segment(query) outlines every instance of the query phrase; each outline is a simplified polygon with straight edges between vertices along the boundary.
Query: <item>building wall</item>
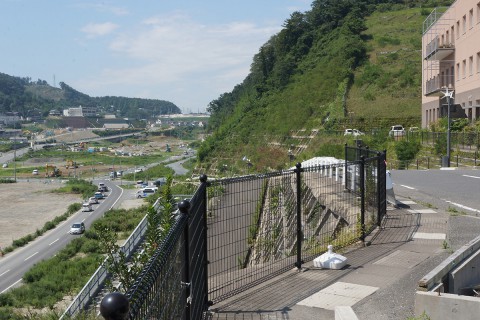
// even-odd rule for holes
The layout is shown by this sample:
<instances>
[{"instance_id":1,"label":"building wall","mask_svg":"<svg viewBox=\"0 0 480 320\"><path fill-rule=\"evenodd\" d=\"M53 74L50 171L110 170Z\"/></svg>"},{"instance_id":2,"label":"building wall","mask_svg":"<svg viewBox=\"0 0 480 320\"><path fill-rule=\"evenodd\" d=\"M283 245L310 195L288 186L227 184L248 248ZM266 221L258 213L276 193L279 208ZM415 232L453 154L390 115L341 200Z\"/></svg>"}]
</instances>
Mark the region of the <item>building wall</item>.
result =
<instances>
[{"instance_id":1,"label":"building wall","mask_svg":"<svg viewBox=\"0 0 480 320\"><path fill-rule=\"evenodd\" d=\"M443 84L449 83L446 79L452 79L454 88L454 103L461 106L470 120L480 119L480 0L457 0L446 11L424 34L422 38L423 50L423 91L425 95L426 82L436 77L446 80ZM433 62L426 61L427 47L437 36L439 45L450 45L454 47L454 54ZM441 99L443 95L439 94L435 96L422 96L422 127L427 127L432 121L425 115L435 113L435 107L432 101ZM445 98L441 103L446 104Z\"/></svg>"}]
</instances>

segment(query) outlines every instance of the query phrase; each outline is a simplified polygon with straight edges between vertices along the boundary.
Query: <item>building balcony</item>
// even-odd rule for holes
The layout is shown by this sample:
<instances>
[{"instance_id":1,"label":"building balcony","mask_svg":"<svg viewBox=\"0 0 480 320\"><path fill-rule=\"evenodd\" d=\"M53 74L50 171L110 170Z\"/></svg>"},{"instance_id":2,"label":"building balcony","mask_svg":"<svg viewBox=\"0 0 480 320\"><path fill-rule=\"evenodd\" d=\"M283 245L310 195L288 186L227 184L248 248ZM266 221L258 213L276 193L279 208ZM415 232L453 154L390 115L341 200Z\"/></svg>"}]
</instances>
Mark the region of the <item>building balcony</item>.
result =
<instances>
[{"instance_id":1,"label":"building balcony","mask_svg":"<svg viewBox=\"0 0 480 320\"><path fill-rule=\"evenodd\" d=\"M453 43L440 43L439 37L435 37L426 47L426 54L424 58L425 60L430 61L439 60L443 60L455 52L455 48Z\"/></svg>"},{"instance_id":2,"label":"building balcony","mask_svg":"<svg viewBox=\"0 0 480 320\"><path fill-rule=\"evenodd\" d=\"M452 76L436 76L426 81L424 88L424 95L427 96L443 96L445 89L454 90L454 77Z\"/></svg>"}]
</instances>

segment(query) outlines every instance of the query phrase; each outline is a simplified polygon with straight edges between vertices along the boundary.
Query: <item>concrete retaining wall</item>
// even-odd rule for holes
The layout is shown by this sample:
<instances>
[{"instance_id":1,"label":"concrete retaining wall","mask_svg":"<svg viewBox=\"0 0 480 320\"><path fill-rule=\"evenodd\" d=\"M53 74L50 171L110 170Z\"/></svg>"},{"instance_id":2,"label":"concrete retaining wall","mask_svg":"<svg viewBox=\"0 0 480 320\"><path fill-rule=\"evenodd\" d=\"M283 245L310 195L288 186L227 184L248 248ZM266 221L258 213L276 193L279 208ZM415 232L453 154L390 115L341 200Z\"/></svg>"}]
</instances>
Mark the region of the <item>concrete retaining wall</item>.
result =
<instances>
[{"instance_id":1,"label":"concrete retaining wall","mask_svg":"<svg viewBox=\"0 0 480 320\"><path fill-rule=\"evenodd\" d=\"M417 291L415 299L415 315L419 316L425 313L430 319L439 320L449 320L453 319L470 320L475 320L479 319L480 311L480 297L461 296L453 294L442 293L432 292L427 292Z\"/></svg>"}]
</instances>

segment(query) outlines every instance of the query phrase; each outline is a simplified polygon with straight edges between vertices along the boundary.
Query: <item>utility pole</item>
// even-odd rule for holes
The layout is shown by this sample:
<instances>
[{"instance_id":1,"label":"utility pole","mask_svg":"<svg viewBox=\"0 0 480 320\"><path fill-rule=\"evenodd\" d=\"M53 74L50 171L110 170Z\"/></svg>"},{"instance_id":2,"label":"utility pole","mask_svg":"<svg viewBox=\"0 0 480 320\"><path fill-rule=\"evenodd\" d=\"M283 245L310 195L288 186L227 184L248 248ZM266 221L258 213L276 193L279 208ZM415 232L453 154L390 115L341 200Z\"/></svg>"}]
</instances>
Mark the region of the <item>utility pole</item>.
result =
<instances>
[{"instance_id":1,"label":"utility pole","mask_svg":"<svg viewBox=\"0 0 480 320\"><path fill-rule=\"evenodd\" d=\"M442 166L450 167L450 154L451 134L451 119L450 115L451 111L451 100L453 97L453 90L449 91L447 86L444 93L444 99L446 96L447 100L447 153L446 157L442 162Z\"/></svg>"}]
</instances>

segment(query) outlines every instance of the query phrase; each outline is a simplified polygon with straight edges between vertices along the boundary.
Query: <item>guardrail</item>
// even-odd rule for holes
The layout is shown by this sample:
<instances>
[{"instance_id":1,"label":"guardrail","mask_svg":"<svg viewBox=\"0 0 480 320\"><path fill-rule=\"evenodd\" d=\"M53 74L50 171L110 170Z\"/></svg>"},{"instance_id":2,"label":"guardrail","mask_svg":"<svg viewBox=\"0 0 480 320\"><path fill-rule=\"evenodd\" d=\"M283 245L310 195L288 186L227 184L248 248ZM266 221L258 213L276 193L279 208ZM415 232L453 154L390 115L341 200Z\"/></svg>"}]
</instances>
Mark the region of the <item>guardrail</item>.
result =
<instances>
[{"instance_id":1,"label":"guardrail","mask_svg":"<svg viewBox=\"0 0 480 320\"><path fill-rule=\"evenodd\" d=\"M104 286L105 282L109 275L106 266L106 258L101 265L92 276L87 283L82 289L59 319L63 319L67 316L72 316L86 309L86 308L97 295L100 290ZM131 256L143 239L148 226L147 217L145 216L121 248L121 249L128 258ZM158 211L158 199L154 206Z\"/></svg>"}]
</instances>

